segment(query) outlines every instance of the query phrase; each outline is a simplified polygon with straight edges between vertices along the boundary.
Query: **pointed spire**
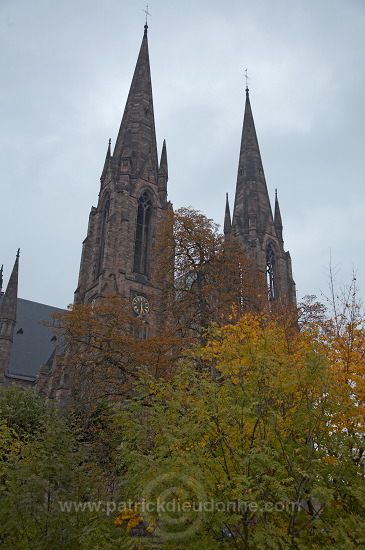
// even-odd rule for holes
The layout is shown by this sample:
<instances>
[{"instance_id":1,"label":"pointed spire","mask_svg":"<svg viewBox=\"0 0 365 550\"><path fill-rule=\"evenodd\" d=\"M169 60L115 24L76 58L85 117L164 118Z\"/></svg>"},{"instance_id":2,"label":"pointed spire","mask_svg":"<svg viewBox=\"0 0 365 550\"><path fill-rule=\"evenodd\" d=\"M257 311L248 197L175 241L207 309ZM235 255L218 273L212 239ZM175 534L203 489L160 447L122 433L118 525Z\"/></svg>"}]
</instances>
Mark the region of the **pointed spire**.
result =
<instances>
[{"instance_id":1,"label":"pointed spire","mask_svg":"<svg viewBox=\"0 0 365 550\"><path fill-rule=\"evenodd\" d=\"M161 157L159 167L159 173L164 173L167 177L168 175L168 169L167 156L166 145L166 141L164 138L163 145L161 155Z\"/></svg>"},{"instance_id":2,"label":"pointed spire","mask_svg":"<svg viewBox=\"0 0 365 550\"><path fill-rule=\"evenodd\" d=\"M166 146L166 142L164 139L162 149L160 162L158 172L158 188L160 196L163 201L167 201L167 193L168 171L167 155Z\"/></svg>"},{"instance_id":3,"label":"pointed spire","mask_svg":"<svg viewBox=\"0 0 365 550\"><path fill-rule=\"evenodd\" d=\"M3 278L3 266L2 264L0 271L0 297L2 294Z\"/></svg>"},{"instance_id":4,"label":"pointed spire","mask_svg":"<svg viewBox=\"0 0 365 550\"><path fill-rule=\"evenodd\" d=\"M281 215L277 194L277 189L275 189L275 203L274 220L274 224L278 238L279 240L283 242L283 238L282 234L283 228Z\"/></svg>"},{"instance_id":5,"label":"pointed spire","mask_svg":"<svg viewBox=\"0 0 365 550\"><path fill-rule=\"evenodd\" d=\"M13 269L1 304L0 309L0 319L5 319L9 321L13 321L15 323L16 319L17 305L18 283L19 261L20 249L18 249Z\"/></svg>"},{"instance_id":6,"label":"pointed spire","mask_svg":"<svg viewBox=\"0 0 365 550\"><path fill-rule=\"evenodd\" d=\"M252 221L250 231L255 227L255 232L263 234L265 230L265 225L270 219L272 222L272 213L262 164L260 151L257 137L251 107L248 87L246 87L246 99L241 143L233 218L232 223L235 233L243 233L248 234L249 230L249 218Z\"/></svg>"},{"instance_id":7,"label":"pointed spire","mask_svg":"<svg viewBox=\"0 0 365 550\"><path fill-rule=\"evenodd\" d=\"M150 181L157 183L157 177L158 163L155 128L151 79L148 47L147 32L148 27L146 23L144 30L144 34L131 85L125 108L114 151L113 156L117 164L121 164L124 150L127 148L132 151L131 177L138 177L142 175L146 164L149 164L149 172L152 176Z\"/></svg>"},{"instance_id":8,"label":"pointed spire","mask_svg":"<svg viewBox=\"0 0 365 550\"><path fill-rule=\"evenodd\" d=\"M102 188L104 183L108 168L111 157L111 139L109 139L108 144L107 151L104 164L103 170L100 178L101 184L101 188Z\"/></svg>"},{"instance_id":9,"label":"pointed spire","mask_svg":"<svg viewBox=\"0 0 365 550\"><path fill-rule=\"evenodd\" d=\"M226 205L225 209L224 228L224 235L232 234L231 233L232 227L231 220L229 202L228 193L226 193Z\"/></svg>"}]
</instances>

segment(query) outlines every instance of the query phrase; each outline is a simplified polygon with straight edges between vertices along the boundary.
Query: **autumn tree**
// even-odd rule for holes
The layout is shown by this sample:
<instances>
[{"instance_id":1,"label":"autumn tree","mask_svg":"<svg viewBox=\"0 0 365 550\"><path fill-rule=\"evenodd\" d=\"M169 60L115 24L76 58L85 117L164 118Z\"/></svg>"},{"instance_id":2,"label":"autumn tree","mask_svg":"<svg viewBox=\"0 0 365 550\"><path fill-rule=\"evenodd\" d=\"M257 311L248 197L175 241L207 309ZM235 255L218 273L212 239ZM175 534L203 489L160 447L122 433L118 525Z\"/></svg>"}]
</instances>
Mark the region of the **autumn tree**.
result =
<instances>
[{"instance_id":1,"label":"autumn tree","mask_svg":"<svg viewBox=\"0 0 365 550\"><path fill-rule=\"evenodd\" d=\"M183 338L202 341L205 330L211 323L224 324L233 317L237 319L245 312L258 310L267 305L267 294L264 278L233 237L225 237L219 233L219 226L200 212L190 208L181 208L170 214L161 230L155 252L157 257L155 277L160 284L164 297L163 301L163 313L172 329L180 333Z\"/></svg>"},{"instance_id":2,"label":"autumn tree","mask_svg":"<svg viewBox=\"0 0 365 550\"><path fill-rule=\"evenodd\" d=\"M112 518L106 516L103 504L119 496L110 492L108 484L108 471L101 462L96 462L89 445L81 441L72 426L62 414L28 390L14 387L3 391L0 400L0 546L7 550L47 550L51 548L55 550L83 550L101 547L106 550L125 547L121 540L124 534L117 529Z\"/></svg>"},{"instance_id":3,"label":"autumn tree","mask_svg":"<svg viewBox=\"0 0 365 550\"><path fill-rule=\"evenodd\" d=\"M69 310L54 315L52 326L57 336L58 347L57 352L56 367L51 376L57 376L65 390L65 400L69 399L71 403L81 403L94 409L95 400L105 398L117 401L129 394L142 368L148 368L149 372L155 376L169 376L173 369L177 336L159 331L146 339L141 337L144 327L142 318L135 315L126 299L121 296L107 296L99 298L94 304L76 305Z\"/></svg>"},{"instance_id":4,"label":"autumn tree","mask_svg":"<svg viewBox=\"0 0 365 550\"><path fill-rule=\"evenodd\" d=\"M289 347L285 328L268 314L246 314L236 324L212 329L207 343L199 353L211 367L210 372L197 372L189 361L172 380L155 380L147 375L126 410L120 412L120 422L124 429L124 440L120 452L120 461L125 466L124 491L130 499L145 502L145 516L154 530L156 541L164 548L241 548L245 549L290 548L361 548L365 543L362 521L365 511L365 487L363 447L363 397L349 390L355 385L339 375L336 356L342 345L341 341L331 340L331 354L326 346L323 326L314 324L292 334ZM356 368L356 383L365 379L364 365L360 362Z\"/></svg>"},{"instance_id":5,"label":"autumn tree","mask_svg":"<svg viewBox=\"0 0 365 550\"><path fill-rule=\"evenodd\" d=\"M139 376L140 371L145 368L156 378L173 376L179 361L186 355L187 350L204 341L206 330L213 323L221 326L229 320L237 319L246 311L259 309L268 303L263 278L232 238L225 238L219 234L217 226L202 214L190 209L181 209L167 217L154 251L158 268L152 275L154 283L160 289L160 298L155 306L159 309L160 322L146 340L143 336L144 328L143 319L135 314L126 298L121 296L102 296L92 304L76 305L68 311L56 314L54 318L54 326L59 344L56 374L60 381L59 386L68 389L72 401L92 403L97 399L107 397L117 400L128 395Z\"/></svg>"}]
</instances>

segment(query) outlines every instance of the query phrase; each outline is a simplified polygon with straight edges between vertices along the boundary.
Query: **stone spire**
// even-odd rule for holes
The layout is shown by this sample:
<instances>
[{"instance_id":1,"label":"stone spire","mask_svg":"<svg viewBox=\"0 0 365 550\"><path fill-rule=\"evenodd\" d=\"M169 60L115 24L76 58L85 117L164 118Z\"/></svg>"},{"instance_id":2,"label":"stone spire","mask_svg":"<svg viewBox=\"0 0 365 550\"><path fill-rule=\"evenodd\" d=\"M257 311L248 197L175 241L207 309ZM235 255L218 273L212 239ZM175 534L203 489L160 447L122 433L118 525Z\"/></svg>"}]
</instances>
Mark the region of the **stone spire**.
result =
<instances>
[{"instance_id":1,"label":"stone spire","mask_svg":"<svg viewBox=\"0 0 365 550\"><path fill-rule=\"evenodd\" d=\"M154 114L147 33L147 23L144 29L144 34L123 116L114 150L113 157L117 167L121 168L124 156L130 157L130 164L129 173L132 178L138 178L143 174L144 168L148 170L151 183L157 183L158 158L157 153Z\"/></svg>"},{"instance_id":2,"label":"stone spire","mask_svg":"<svg viewBox=\"0 0 365 550\"><path fill-rule=\"evenodd\" d=\"M107 152L106 156L106 160L110 158L111 156L111 138L109 138Z\"/></svg>"},{"instance_id":3,"label":"stone spire","mask_svg":"<svg viewBox=\"0 0 365 550\"><path fill-rule=\"evenodd\" d=\"M248 88L246 88L246 99L242 135L237 180L232 226L232 233L238 240L249 257L257 266L267 281L270 299L275 300L283 300L293 305L296 303L295 286L292 275L290 254L284 250L283 244L281 215L277 195L275 201L275 218L273 217L253 117L251 107Z\"/></svg>"},{"instance_id":4,"label":"stone spire","mask_svg":"<svg viewBox=\"0 0 365 550\"><path fill-rule=\"evenodd\" d=\"M17 303L18 283L19 261L20 250L18 249L13 269L0 307L0 322L5 319L11 321L15 323L16 319Z\"/></svg>"},{"instance_id":5,"label":"stone spire","mask_svg":"<svg viewBox=\"0 0 365 550\"><path fill-rule=\"evenodd\" d=\"M277 194L277 189L275 189L275 201L274 220L274 224L276 231L278 239L282 242L283 242L283 233L282 235L283 228L281 215Z\"/></svg>"},{"instance_id":6,"label":"stone spire","mask_svg":"<svg viewBox=\"0 0 365 550\"><path fill-rule=\"evenodd\" d=\"M109 294L121 295L131 302L136 295L141 295L152 303L147 319L150 335L160 321L157 311L160 299L160 290L153 280L155 271L154 266L156 259L153 253L153 248L159 229L165 218L165 211L170 210L171 206L167 199L168 166L167 162L166 143L163 144L160 165L158 162L147 34L147 24L144 33L119 130L114 149L108 146L101 179L101 185L97 206L91 208L87 235L84 241L80 267L78 286L75 292L75 303L92 303L100 297Z\"/></svg>"},{"instance_id":7,"label":"stone spire","mask_svg":"<svg viewBox=\"0 0 365 550\"><path fill-rule=\"evenodd\" d=\"M106 155L103 169L100 180L101 184L101 186L102 188L105 182L105 178L109 167L111 156L111 139L109 139L108 144L107 152Z\"/></svg>"},{"instance_id":8,"label":"stone spire","mask_svg":"<svg viewBox=\"0 0 365 550\"><path fill-rule=\"evenodd\" d=\"M241 143L233 218L232 223L233 234L250 234L250 238L257 238L261 239L266 229L267 223L272 221L272 213L261 158L249 96L249 89L246 87L246 100Z\"/></svg>"},{"instance_id":9,"label":"stone spire","mask_svg":"<svg viewBox=\"0 0 365 550\"><path fill-rule=\"evenodd\" d=\"M159 167L159 171L160 173L164 173L167 177L168 175L168 168L167 157L166 144L166 140L164 140L162 149L160 162Z\"/></svg>"},{"instance_id":10,"label":"stone spire","mask_svg":"<svg viewBox=\"0 0 365 550\"><path fill-rule=\"evenodd\" d=\"M0 297L2 294L3 278L3 266L2 264L0 271Z\"/></svg>"},{"instance_id":11,"label":"stone spire","mask_svg":"<svg viewBox=\"0 0 365 550\"><path fill-rule=\"evenodd\" d=\"M166 146L166 142L164 139L162 149L160 162L158 172L158 187L159 193L162 199L166 201L167 195L168 169L167 156Z\"/></svg>"},{"instance_id":12,"label":"stone spire","mask_svg":"<svg viewBox=\"0 0 365 550\"><path fill-rule=\"evenodd\" d=\"M224 235L228 235L231 234L232 228L230 211L229 202L228 193L226 193L226 205L225 209L224 226Z\"/></svg>"}]
</instances>

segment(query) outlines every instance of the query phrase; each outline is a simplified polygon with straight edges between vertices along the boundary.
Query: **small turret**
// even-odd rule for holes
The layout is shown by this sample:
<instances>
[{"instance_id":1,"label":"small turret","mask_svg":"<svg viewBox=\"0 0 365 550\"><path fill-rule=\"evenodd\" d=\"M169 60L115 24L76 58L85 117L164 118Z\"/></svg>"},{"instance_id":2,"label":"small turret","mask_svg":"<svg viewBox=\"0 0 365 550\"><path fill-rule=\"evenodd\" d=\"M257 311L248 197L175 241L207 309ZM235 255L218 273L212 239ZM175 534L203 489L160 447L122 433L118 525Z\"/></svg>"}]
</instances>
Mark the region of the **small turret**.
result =
<instances>
[{"instance_id":1,"label":"small turret","mask_svg":"<svg viewBox=\"0 0 365 550\"><path fill-rule=\"evenodd\" d=\"M109 165L111 156L111 139L109 139L108 144L108 146L106 156L102 173L100 179L101 184L101 188L103 187L105 180L106 175L108 170Z\"/></svg>"},{"instance_id":2,"label":"small turret","mask_svg":"<svg viewBox=\"0 0 365 550\"><path fill-rule=\"evenodd\" d=\"M18 249L13 269L4 295L0 307L0 386L6 379L13 340L13 335L16 322L17 310L18 278L20 249Z\"/></svg>"},{"instance_id":3,"label":"small turret","mask_svg":"<svg viewBox=\"0 0 365 550\"><path fill-rule=\"evenodd\" d=\"M167 155L166 146L166 142L164 139L162 149L160 162L158 172L158 188L161 199L165 201L167 200L167 193L168 171Z\"/></svg>"},{"instance_id":4,"label":"small turret","mask_svg":"<svg viewBox=\"0 0 365 550\"><path fill-rule=\"evenodd\" d=\"M279 204L277 196L277 189L275 189L275 203L274 220L274 224L276 231L278 239L283 243L283 233L282 235L283 229L282 221Z\"/></svg>"},{"instance_id":5,"label":"small turret","mask_svg":"<svg viewBox=\"0 0 365 550\"><path fill-rule=\"evenodd\" d=\"M9 320L15 323L16 319L17 300L18 286L18 279L19 263L20 249L18 249L13 269L1 304L0 309L0 324L4 320ZM2 333L0 327L0 335Z\"/></svg>"},{"instance_id":6,"label":"small turret","mask_svg":"<svg viewBox=\"0 0 365 550\"><path fill-rule=\"evenodd\" d=\"M228 193L226 193L226 205L225 209L224 226L224 235L230 235L232 231L231 217L230 212L229 202Z\"/></svg>"}]
</instances>

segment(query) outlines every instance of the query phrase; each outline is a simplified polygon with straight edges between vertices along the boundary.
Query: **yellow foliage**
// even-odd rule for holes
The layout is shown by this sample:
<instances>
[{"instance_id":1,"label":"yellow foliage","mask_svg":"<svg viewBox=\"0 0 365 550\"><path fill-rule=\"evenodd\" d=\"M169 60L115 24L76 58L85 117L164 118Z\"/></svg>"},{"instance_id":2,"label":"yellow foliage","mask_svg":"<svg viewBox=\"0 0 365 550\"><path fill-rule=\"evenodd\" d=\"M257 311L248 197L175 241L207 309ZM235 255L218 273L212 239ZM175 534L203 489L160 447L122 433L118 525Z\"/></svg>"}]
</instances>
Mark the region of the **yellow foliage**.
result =
<instances>
[{"instance_id":1,"label":"yellow foliage","mask_svg":"<svg viewBox=\"0 0 365 550\"><path fill-rule=\"evenodd\" d=\"M123 524L127 520L126 531L128 534L132 529L140 524L143 520L143 518L140 514L138 510L128 509L124 509L123 512L114 519L114 523L117 527Z\"/></svg>"}]
</instances>

